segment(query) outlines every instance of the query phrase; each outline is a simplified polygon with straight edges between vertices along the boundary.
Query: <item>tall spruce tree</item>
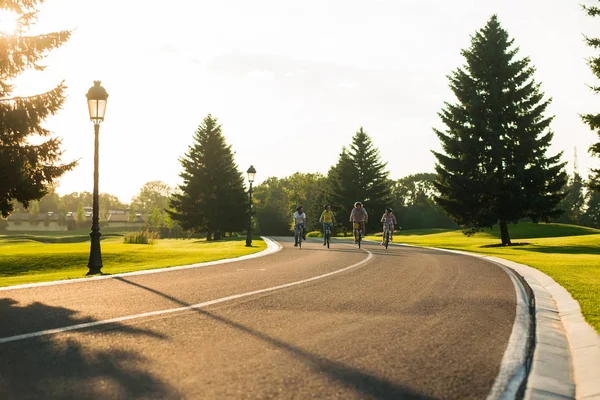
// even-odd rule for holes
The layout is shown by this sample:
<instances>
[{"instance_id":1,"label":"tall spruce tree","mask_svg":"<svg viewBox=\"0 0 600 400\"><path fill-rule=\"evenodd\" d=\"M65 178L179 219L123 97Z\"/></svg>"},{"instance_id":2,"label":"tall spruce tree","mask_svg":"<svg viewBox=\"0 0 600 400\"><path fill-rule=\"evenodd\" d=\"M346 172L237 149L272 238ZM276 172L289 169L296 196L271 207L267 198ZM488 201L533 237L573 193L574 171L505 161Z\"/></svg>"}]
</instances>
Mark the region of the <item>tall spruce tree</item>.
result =
<instances>
[{"instance_id":1,"label":"tall spruce tree","mask_svg":"<svg viewBox=\"0 0 600 400\"><path fill-rule=\"evenodd\" d=\"M585 212L582 217L583 223L584 225L596 228L600 228L600 191L588 191L587 195L586 208Z\"/></svg>"},{"instance_id":2,"label":"tall spruce tree","mask_svg":"<svg viewBox=\"0 0 600 400\"><path fill-rule=\"evenodd\" d=\"M14 199L27 207L30 201L41 199L55 180L75 166L75 162L64 164L60 161L62 154L59 139L51 136L51 132L41 125L47 117L56 113L63 106L65 85L61 83L49 92L32 96L12 96L15 88L11 81L28 69L43 70L44 66L39 64L49 51L62 45L69 39L70 31L63 31L28 37L25 33L36 20L38 7L44 0L12 0L0 2L0 12L13 13L17 19L17 30L12 33L0 33L0 216L6 218L14 209ZM30 139L36 136L50 138L39 144L33 144Z\"/></svg>"},{"instance_id":3,"label":"tall spruce tree","mask_svg":"<svg viewBox=\"0 0 600 400\"><path fill-rule=\"evenodd\" d=\"M585 201L585 196L584 191L585 183L577 171L575 171L572 178L570 178L565 189L566 195L560 203L559 208L564 211L557 222L573 224L581 224L584 211Z\"/></svg>"},{"instance_id":4,"label":"tall spruce tree","mask_svg":"<svg viewBox=\"0 0 600 400\"><path fill-rule=\"evenodd\" d=\"M194 142L189 148L187 153L180 160L184 170L180 175L183 180L183 184L179 186L179 192L173 195L170 204L175 211L169 211L175 221L178 221L183 228L201 232L207 232L207 237L210 241L214 235L215 240L220 239L223 233L240 231L246 226L247 218L247 197L244 185L244 180L235 163L231 146L227 144L217 120L209 114L200 125L194 136Z\"/></svg>"},{"instance_id":5,"label":"tall spruce tree","mask_svg":"<svg viewBox=\"0 0 600 400\"><path fill-rule=\"evenodd\" d=\"M582 116L583 121L594 131L596 132L599 138L599 141L591 145L588 151L593 155L600 158L600 113L594 114L586 114ZM592 169L590 174L588 183L589 187L600 192L600 169ZM593 74L600 79L600 56L589 58L588 64ZM594 6L585 6L584 4L583 8L588 15L592 17L600 16L600 7ZM591 38L586 36L585 39L588 45L597 51L600 47L600 38ZM591 88L596 94L600 93L600 86L592 86Z\"/></svg>"},{"instance_id":6,"label":"tall spruce tree","mask_svg":"<svg viewBox=\"0 0 600 400\"><path fill-rule=\"evenodd\" d=\"M564 195L562 190L567 180L560 157L562 153L552 156L545 155L553 136L549 128L552 118L543 116L550 100L545 100L539 84L533 80L534 69L527 58L517 59L518 49L513 47L513 42L494 14L485 27L472 36L470 48L462 51L467 63L449 76L450 86L458 101L453 104L447 103L439 114L446 127L446 131L434 130L441 141L444 153L434 152L438 162L436 168L438 176L435 184L440 194L435 199L455 221L466 229L465 233L473 233L496 224L500 224L502 244L511 244L507 225L527 216L535 222L546 221L561 214L557 207Z\"/></svg>"},{"instance_id":7,"label":"tall spruce tree","mask_svg":"<svg viewBox=\"0 0 600 400\"><path fill-rule=\"evenodd\" d=\"M331 168L328 174L328 191L327 198L338 214L338 220L342 226L349 228L348 217L355 202L360 200L369 214L369 227L373 228L379 225L379 213L383 213L384 209L391 202L391 183L388 178L389 172L385 170L387 164L382 161L378 150L367 133L361 128L354 135L349 149L343 148L336 165Z\"/></svg>"}]
</instances>

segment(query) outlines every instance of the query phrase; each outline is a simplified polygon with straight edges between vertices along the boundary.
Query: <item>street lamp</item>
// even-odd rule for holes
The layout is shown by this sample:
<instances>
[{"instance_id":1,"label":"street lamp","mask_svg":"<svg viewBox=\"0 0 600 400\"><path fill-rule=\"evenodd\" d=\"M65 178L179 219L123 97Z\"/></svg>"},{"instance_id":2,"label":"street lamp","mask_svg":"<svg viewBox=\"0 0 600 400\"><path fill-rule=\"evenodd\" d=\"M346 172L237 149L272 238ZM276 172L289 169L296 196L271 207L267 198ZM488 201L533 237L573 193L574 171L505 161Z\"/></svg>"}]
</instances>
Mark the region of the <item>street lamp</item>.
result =
<instances>
[{"instance_id":1,"label":"street lamp","mask_svg":"<svg viewBox=\"0 0 600 400\"><path fill-rule=\"evenodd\" d=\"M251 231L252 227L252 185L255 178L256 172L255 168L251 165L247 171L249 184L249 196L248 219L247 236L246 243L246 247L252 247L252 235Z\"/></svg>"},{"instance_id":2,"label":"street lamp","mask_svg":"<svg viewBox=\"0 0 600 400\"><path fill-rule=\"evenodd\" d=\"M94 81L94 86L91 87L86 95L89 109L90 119L94 124L95 145L94 146L94 178L93 201L92 230L90 234L91 238L91 244L90 255L88 265L89 271L87 275L101 274L102 262L100 240L101 235L99 224L99 195L98 191L99 167L99 128L100 124L104 119L108 95L105 89L100 85L101 81Z\"/></svg>"}]
</instances>

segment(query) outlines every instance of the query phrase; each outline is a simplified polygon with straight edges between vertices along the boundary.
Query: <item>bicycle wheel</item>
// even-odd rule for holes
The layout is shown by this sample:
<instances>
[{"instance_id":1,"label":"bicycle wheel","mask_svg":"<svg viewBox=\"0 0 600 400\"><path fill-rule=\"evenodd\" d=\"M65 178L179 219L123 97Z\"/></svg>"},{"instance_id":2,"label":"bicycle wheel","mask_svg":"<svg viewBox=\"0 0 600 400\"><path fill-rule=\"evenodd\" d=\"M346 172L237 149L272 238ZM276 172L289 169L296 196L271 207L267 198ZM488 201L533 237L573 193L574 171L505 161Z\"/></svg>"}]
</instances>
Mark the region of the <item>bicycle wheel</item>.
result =
<instances>
[{"instance_id":1,"label":"bicycle wheel","mask_svg":"<svg viewBox=\"0 0 600 400\"><path fill-rule=\"evenodd\" d=\"M385 236L385 247L386 249L388 248L390 233L389 235L389 231L390 230L386 231Z\"/></svg>"},{"instance_id":2,"label":"bicycle wheel","mask_svg":"<svg viewBox=\"0 0 600 400\"><path fill-rule=\"evenodd\" d=\"M361 244L362 234L361 230L359 229L357 233L358 248L360 249L361 248Z\"/></svg>"},{"instance_id":3,"label":"bicycle wheel","mask_svg":"<svg viewBox=\"0 0 600 400\"><path fill-rule=\"evenodd\" d=\"M299 227L295 227L295 241L298 245L299 248L301 248L301 243L302 237L300 232L302 232L297 228Z\"/></svg>"},{"instance_id":4,"label":"bicycle wheel","mask_svg":"<svg viewBox=\"0 0 600 400\"><path fill-rule=\"evenodd\" d=\"M329 250L330 246L330 235L329 230L326 234L326 239L327 247Z\"/></svg>"}]
</instances>

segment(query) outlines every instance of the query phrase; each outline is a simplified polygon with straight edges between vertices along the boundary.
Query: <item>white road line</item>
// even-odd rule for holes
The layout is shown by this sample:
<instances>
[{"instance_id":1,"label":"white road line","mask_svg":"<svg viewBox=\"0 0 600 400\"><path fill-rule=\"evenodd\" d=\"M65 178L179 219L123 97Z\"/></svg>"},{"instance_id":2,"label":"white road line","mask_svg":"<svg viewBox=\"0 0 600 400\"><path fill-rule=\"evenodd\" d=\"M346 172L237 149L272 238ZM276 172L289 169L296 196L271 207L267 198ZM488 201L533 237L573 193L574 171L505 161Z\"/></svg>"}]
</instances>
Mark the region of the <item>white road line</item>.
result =
<instances>
[{"instance_id":1,"label":"white road line","mask_svg":"<svg viewBox=\"0 0 600 400\"><path fill-rule=\"evenodd\" d=\"M373 254L369 251L365 249L360 249L369 254L366 258L356 263L344 268L331 272L313 277L289 283L239 294L229 296L192 305L131 315L104 320L91 322L35 332L0 338L0 344L11 342L42 336L77 330L141 318L178 312L206 307L215 304L246 297L291 287L318 280L350 270L359 266L367 262L372 258Z\"/></svg>"},{"instance_id":2,"label":"white road line","mask_svg":"<svg viewBox=\"0 0 600 400\"><path fill-rule=\"evenodd\" d=\"M111 279L119 277L150 274L167 272L195 268L205 267L242 261L266 256L280 251L282 247L278 242L266 237L261 238L268 244L266 249L257 253L245 255L235 258L230 258L207 262L187 265L160 268L116 274L97 276L85 278L79 278L55 281L0 287L0 291L6 291L30 288L36 287L51 286L63 284L87 282L93 282L98 280Z\"/></svg>"}]
</instances>

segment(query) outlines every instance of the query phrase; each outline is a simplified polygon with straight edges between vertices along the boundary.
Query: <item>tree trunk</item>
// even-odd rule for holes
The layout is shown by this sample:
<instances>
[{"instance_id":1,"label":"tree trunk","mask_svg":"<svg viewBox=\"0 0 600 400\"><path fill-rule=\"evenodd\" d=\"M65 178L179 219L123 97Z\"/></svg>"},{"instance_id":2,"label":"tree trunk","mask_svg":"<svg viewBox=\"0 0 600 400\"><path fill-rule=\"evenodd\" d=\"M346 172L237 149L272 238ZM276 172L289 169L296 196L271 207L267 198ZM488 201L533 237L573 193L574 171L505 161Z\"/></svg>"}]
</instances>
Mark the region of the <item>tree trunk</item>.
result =
<instances>
[{"instance_id":1,"label":"tree trunk","mask_svg":"<svg viewBox=\"0 0 600 400\"><path fill-rule=\"evenodd\" d=\"M206 241L211 241L212 239L212 233L211 231L207 231Z\"/></svg>"},{"instance_id":2,"label":"tree trunk","mask_svg":"<svg viewBox=\"0 0 600 400\"><path fill-rule=\"evenodd\" d=\"M506 246L511 245L511 242L509 234L507 225L507 221L501 219L499 224L500 226L501 235L502 245Z\"/></svg>"},{"instance_id":3,"label":"tree trunk","mask_svg":"<svg viewBox=\"0 0 600 400\"><path fill-rule=\"evenodd\" d=\"M219 231L215 231L214 234L214 240L221 240L222 238L221 232Z\"/></svg>"}]
</instances>

